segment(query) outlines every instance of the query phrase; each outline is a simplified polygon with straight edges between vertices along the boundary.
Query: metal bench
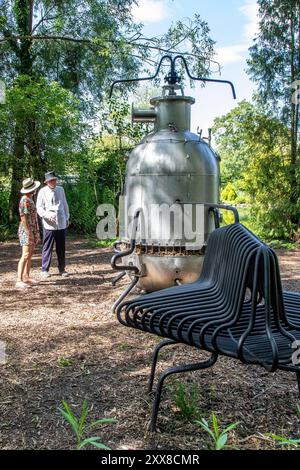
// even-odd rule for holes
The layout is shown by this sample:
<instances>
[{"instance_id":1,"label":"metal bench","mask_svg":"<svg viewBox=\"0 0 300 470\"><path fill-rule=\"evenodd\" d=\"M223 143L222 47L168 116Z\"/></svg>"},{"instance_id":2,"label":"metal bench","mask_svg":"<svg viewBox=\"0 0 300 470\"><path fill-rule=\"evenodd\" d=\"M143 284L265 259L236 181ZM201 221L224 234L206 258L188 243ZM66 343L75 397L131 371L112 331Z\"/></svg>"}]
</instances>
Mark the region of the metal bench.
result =
<instances>
[{"instance_id":1,"label":"metal bench","mask_svg":"<svg viewBox=\"0 0 300 470\"><path fill-rule=\"evenodd\" d=\"M263 243L243 225L236 223L216 230L209 237L202 274L196 282L174 287L128 300L119 305L116 313L121 324L166 338L154 350L152 365L149 381L149 392L152 391L158 354L163 346L183 343L210 352L211 356L208 361L169 368L160 375L156 389L149 431L155 431L158 412L164 380L172 374L203 369L213 366L220 355L231 357L248 364L260 365L270 372L274 372L279 369L296 373L300 393L300 365L293 360L300 337L300 293L283 292L281 282L277 257L273 250Z\"/></svg>"}]
</instances>

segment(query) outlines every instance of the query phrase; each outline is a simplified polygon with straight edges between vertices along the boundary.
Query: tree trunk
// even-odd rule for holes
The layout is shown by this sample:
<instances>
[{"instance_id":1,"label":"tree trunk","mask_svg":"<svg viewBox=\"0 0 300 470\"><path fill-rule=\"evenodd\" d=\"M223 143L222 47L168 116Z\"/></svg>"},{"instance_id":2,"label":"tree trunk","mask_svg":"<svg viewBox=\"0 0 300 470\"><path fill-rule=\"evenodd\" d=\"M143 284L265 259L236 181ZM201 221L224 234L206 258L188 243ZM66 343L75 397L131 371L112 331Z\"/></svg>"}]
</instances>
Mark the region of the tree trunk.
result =
<instances>
[{"instance_id":1,"label":"tree trunk","mask_svg":"<svg viewBox=\"0 0 300 470\"><path fill-rule=\"evenodd\" d=\"M15 130L14 141L14 157L12 163L12 173L10 193L9 206L9 220L11 223L16 219L18 212L18 207L20 195L20 191L23 178L24 150L24 125L19 126L17 123Z\"/></svg>"},{"instance_id":2,"label":"tree trunk","mask_svg":"<svg viewBox=\"0 0 300 470\"><path fill-rule=\"evenodd\" d=\"M26 125L21 115L17 115L16 121L14 139L14 155L12 167L12 175L10 195L9 206L9 218L11 223L16 216L18 211L19 192L22 184L24 166L25 168L25 155ZM15 5L17 29L19 34L27 37L31 35L32 29L34 0L15 0ZM33 76L33 58L31 52L32 41L29 39L24 40L20 40L20 46L16 49L16 53L18 64L17 68L19 75Z\"/></svg>"}]
</instances>

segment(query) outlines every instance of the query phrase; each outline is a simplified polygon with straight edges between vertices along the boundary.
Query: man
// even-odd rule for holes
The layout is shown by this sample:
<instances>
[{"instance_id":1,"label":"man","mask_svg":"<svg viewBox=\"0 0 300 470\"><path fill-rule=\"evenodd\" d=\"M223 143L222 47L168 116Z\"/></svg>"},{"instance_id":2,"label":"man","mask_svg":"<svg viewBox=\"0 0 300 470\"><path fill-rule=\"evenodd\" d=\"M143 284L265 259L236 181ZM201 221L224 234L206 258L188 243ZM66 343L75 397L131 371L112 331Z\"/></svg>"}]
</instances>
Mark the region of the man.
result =
<instances>
[{"instance_id":1,"label":"man","mask_svg":"<svg viewBox=\"0 0 300 470\"><path fill-rule=\"evenodd\" d=\"M55 242L58 261L58 267L60 275L65 276L69 276L65 269L65 247L66 229L69 225L69 208L66 199L64 189L57 185L58 179L54 172L50 171L45 174L44 187L39 191L37 201L37 211L43 222L43 238L42 261L42 271L41 275L44 279L50 276L49 270L51 263L53 247Z\"/></svg>"}]
</instances>

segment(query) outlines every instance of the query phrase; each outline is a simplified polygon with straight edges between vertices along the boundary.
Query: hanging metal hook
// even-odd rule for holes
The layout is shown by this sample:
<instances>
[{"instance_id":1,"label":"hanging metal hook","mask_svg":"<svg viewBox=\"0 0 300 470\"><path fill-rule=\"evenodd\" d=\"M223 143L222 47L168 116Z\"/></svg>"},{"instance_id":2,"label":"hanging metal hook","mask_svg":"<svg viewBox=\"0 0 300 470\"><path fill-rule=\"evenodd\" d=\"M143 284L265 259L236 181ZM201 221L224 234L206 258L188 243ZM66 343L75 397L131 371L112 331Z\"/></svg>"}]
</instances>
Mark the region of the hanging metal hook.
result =
<instances>
[{"instance_id":1,"label":"hanging metal hook","mask_svg":"<svg viewBox=\"0 0 300 470\"><path fill-rule=\"evenodd\" d=\"M111 86L110 91L109 98L111 98L113 93L114 88L117 84L124 83L129 83L141 81L146 81L155 79L158 75L160 71L162 65L165 60L170 61L170 71L165 77L165 81L170 85L174 85L180 83L181 79L176 70L176 61L180 60L183 62L185 70L189 78L194 81L209 82L219 83L224 84L228 84L231 88L234 99L236 99L236 95L235 88L232 82L225 80L214 79L203 77L195 77L190 73L187 62L184 56L180 55L175 56L174 58L170 55L164 55L161 59L156 70L155 74L149 77L141 77L129 79L122 79L114 81Z\"/></svg>"}]
</instances>

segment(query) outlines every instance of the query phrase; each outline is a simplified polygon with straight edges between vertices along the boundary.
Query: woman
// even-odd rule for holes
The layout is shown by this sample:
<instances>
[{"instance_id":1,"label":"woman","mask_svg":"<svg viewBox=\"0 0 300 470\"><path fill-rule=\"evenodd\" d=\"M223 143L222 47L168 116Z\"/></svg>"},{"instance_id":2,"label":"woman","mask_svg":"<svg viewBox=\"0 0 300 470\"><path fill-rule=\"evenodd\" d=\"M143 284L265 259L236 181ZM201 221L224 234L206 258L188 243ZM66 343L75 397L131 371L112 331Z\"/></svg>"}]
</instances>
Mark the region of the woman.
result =
<instances>
[{"instance_id":1,"label":"woman","mask_svg":"<svg viewBox=\"0 0 300 470\"><path fill-rule=\"evenodd\" d=\"M23 181L23 186L20 192L23 194L20 201L19 206L20 219L21 219L18 232L20 243L22 247L22 255L18 265L18 278L16 284L16 288L25 289L34 284L39 282L30 277L31 261L35 246L39 243L40 239L37 214L36 208L33 199L34 194L41 184L39 181L35 181L31 178L28 178Z\"/></svg>"}]
</instances>

